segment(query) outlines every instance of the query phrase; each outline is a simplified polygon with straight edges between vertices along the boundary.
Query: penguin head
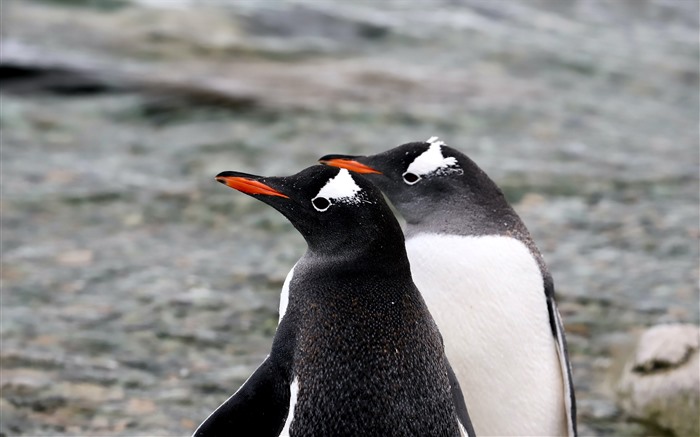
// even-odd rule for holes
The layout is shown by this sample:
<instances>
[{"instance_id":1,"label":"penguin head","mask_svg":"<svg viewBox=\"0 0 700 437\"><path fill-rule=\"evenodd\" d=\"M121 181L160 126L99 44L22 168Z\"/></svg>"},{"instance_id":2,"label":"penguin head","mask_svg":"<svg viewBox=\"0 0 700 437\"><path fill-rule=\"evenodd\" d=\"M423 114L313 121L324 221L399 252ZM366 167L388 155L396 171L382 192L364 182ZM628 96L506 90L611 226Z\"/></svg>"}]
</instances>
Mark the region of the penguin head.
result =
<instances>
[{"instance_id":1,"label":"penguin head","mask_svg":"<svg viewBox=\"0 0 700 437\"><path fill-rule=\"evenodd\" d=\"M373 242L381 240L391 240L403 246L403 235L397 222L383 198L380 191L364 178L345 169L316 165L290 176L280 177L267 177L238 172L226 171L215 176L217 181L266 203L284 215L305 238L310 248L319 251L360 250Z\"/></svg>"},{"instance_id":2,"label":"penguin head","mask_svg":"<svg viewBox=\"0 0 700 437\"><path fill-rule=\"evenodd\" d=\"M464 154L446 145L435 136L424 142L410 142L379 154L366 156L326 155L318 161L324 164L347 169L362 174L382 190L409 223L419 223L426 217L457 203L462 204L469 204L471 208L480 206L489 207L495 202L500 203L505 202L501 191L475 163Z\"/></svg>"}]
</instances>

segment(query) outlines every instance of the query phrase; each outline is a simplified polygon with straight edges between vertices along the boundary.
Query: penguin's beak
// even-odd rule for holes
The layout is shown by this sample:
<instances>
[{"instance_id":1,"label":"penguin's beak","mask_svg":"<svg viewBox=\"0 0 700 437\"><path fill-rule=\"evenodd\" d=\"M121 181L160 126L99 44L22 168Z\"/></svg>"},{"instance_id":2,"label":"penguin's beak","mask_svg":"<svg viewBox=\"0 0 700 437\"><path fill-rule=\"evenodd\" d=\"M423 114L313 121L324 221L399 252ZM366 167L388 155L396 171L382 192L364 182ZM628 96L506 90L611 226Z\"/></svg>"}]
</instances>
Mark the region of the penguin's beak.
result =
<instances>
[{"instance_id":1,"label":"penguin's beak","mask_svg":"<svg viewBox=\"0 0 700 437\"><path fill-rule=\"evenodd\" d=\"M285 198L289 198L289 197L266 184L260 181L263 177L239 172L226 171L218 174L215 179L219 182L243 193L251 195L258 195L275 196Z\"/></svg>"},{"instance_id":2,"label":"penguin's beak","mask_svg":"<svg viewBox=\"0 0 700 437\"><path fill-rule=\"evenodd\" d=\"M382 172L358 161L358 159L363 157L342 155L327 155L319 159L319 163L326 165L345 169L362 174L382 174Z\"/></svg>"}]
</instances>

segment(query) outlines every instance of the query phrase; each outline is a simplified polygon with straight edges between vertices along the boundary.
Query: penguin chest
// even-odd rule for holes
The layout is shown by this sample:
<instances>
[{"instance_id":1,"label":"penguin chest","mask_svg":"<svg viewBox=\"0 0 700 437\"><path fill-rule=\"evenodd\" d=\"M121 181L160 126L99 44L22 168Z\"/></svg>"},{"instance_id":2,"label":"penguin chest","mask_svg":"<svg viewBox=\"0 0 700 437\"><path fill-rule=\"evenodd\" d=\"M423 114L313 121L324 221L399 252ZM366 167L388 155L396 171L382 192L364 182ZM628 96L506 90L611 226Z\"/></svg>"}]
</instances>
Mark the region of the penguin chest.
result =
<instances>
[{"instance_id":1,"label":"penguin chest","mask_svg":"<svg viewBox=\"0 0 700 437\"><path fill-rule=\"evenodd\" d=\"M468 236L420 234L405 241L413 278L440 330L444 340L446 354L459 380L477 435L566 435L566 418L564 408L562 375L554 339L551 332L542 275L536 262L526 246L518 240L501 236Z\"/></svg>"},{"instance_id":2,"label":"penguin chest","mask_svg":"<svg viewBox=\"0 0 700 437\"><path fill-rule=\"evenodd\" d=\"M439 339L434 331L429 335L424 329L406 336L422 346L404 354L405 344L392 340L387 343L362 340L371 336L365 332L357 332L352 342L336 343L318 332L304 332L300 334L299 348L296 353L294 378L290 388L290 408L282 435L298 436L311 435L383 435L404 436L427 435L459 435L458 424L449 390ZM339 346L333 348L317 347L325 343ZM420 352L428 349L436 351L428 356ZM436 337L430 343L426 345L426 337ZM380 332L377 337L386 337Z\"/></svg>"}]
</instances>

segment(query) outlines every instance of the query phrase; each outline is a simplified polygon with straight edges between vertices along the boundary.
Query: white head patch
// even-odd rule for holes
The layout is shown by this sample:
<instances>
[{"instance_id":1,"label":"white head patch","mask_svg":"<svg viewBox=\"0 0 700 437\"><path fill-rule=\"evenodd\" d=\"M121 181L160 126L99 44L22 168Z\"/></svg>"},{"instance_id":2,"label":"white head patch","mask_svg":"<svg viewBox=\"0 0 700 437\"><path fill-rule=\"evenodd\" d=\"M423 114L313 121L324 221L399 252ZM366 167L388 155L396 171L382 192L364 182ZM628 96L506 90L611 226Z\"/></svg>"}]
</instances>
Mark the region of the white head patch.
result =
<instances>
[{"instance_id":1,"label":"white head patch","mask_svg":"<svg viewBox=\"0 0 700 437\"><path fill-rule=\"evenodd\" d=\"M436 172L444 174L461 171L457 166L457 160L453 157L443 157L440 147L446 144L437 137L431 137L426 141L431 145L428 149L416 158L408 167L406 172L415 174L420 176Z\"/></svg>"},{"instance_id":2,"label":"white head patch","mask_svg":"<svg viewBox=\"0 0 700 437\"><path fill-rule=\"evenodd\" d=\"M312 201L318 198L324 198L332 201L355 204L363 202L367 202L362 194L362 190L355 182L350 173L347 169L341 169L337 175L326 183L318 193L316 197Z\"/></svg>"}]
</instances>

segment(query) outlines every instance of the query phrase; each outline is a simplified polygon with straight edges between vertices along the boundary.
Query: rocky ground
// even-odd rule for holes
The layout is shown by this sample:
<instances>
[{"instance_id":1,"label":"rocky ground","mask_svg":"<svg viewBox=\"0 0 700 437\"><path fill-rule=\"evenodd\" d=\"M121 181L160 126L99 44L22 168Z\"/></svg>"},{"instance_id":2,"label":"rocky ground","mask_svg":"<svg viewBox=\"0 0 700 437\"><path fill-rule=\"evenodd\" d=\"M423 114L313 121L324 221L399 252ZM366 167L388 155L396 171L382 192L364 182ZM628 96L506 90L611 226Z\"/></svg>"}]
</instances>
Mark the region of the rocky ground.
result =
<instances>
[{"instance_id":1,"label":"rocky ground","mask_svg":"<svg viewBox=\"0 0 700 437\"><path fill-rule=\"evenodd\" d=\"M641 327L669 321L698 322L699 155L698 138L698 4L694 1L465 1L358 3L305 0L277 2L131 2L124 0L14 1L2 2L1 171L2 263L0 435L186 435L243 382L267 353L276 326L278 294L287 271L304 250L303 240L282 216L262 204L213 182L213 175L227 169L279 175L294 173L327 152L372 153L435 134L471 156L503 187L533 233L553 273L568 335L578 396L581 435L643 435L660 432L630 421L613 400L617 356L624 355Z\"/></svg>"}]
</instances>

